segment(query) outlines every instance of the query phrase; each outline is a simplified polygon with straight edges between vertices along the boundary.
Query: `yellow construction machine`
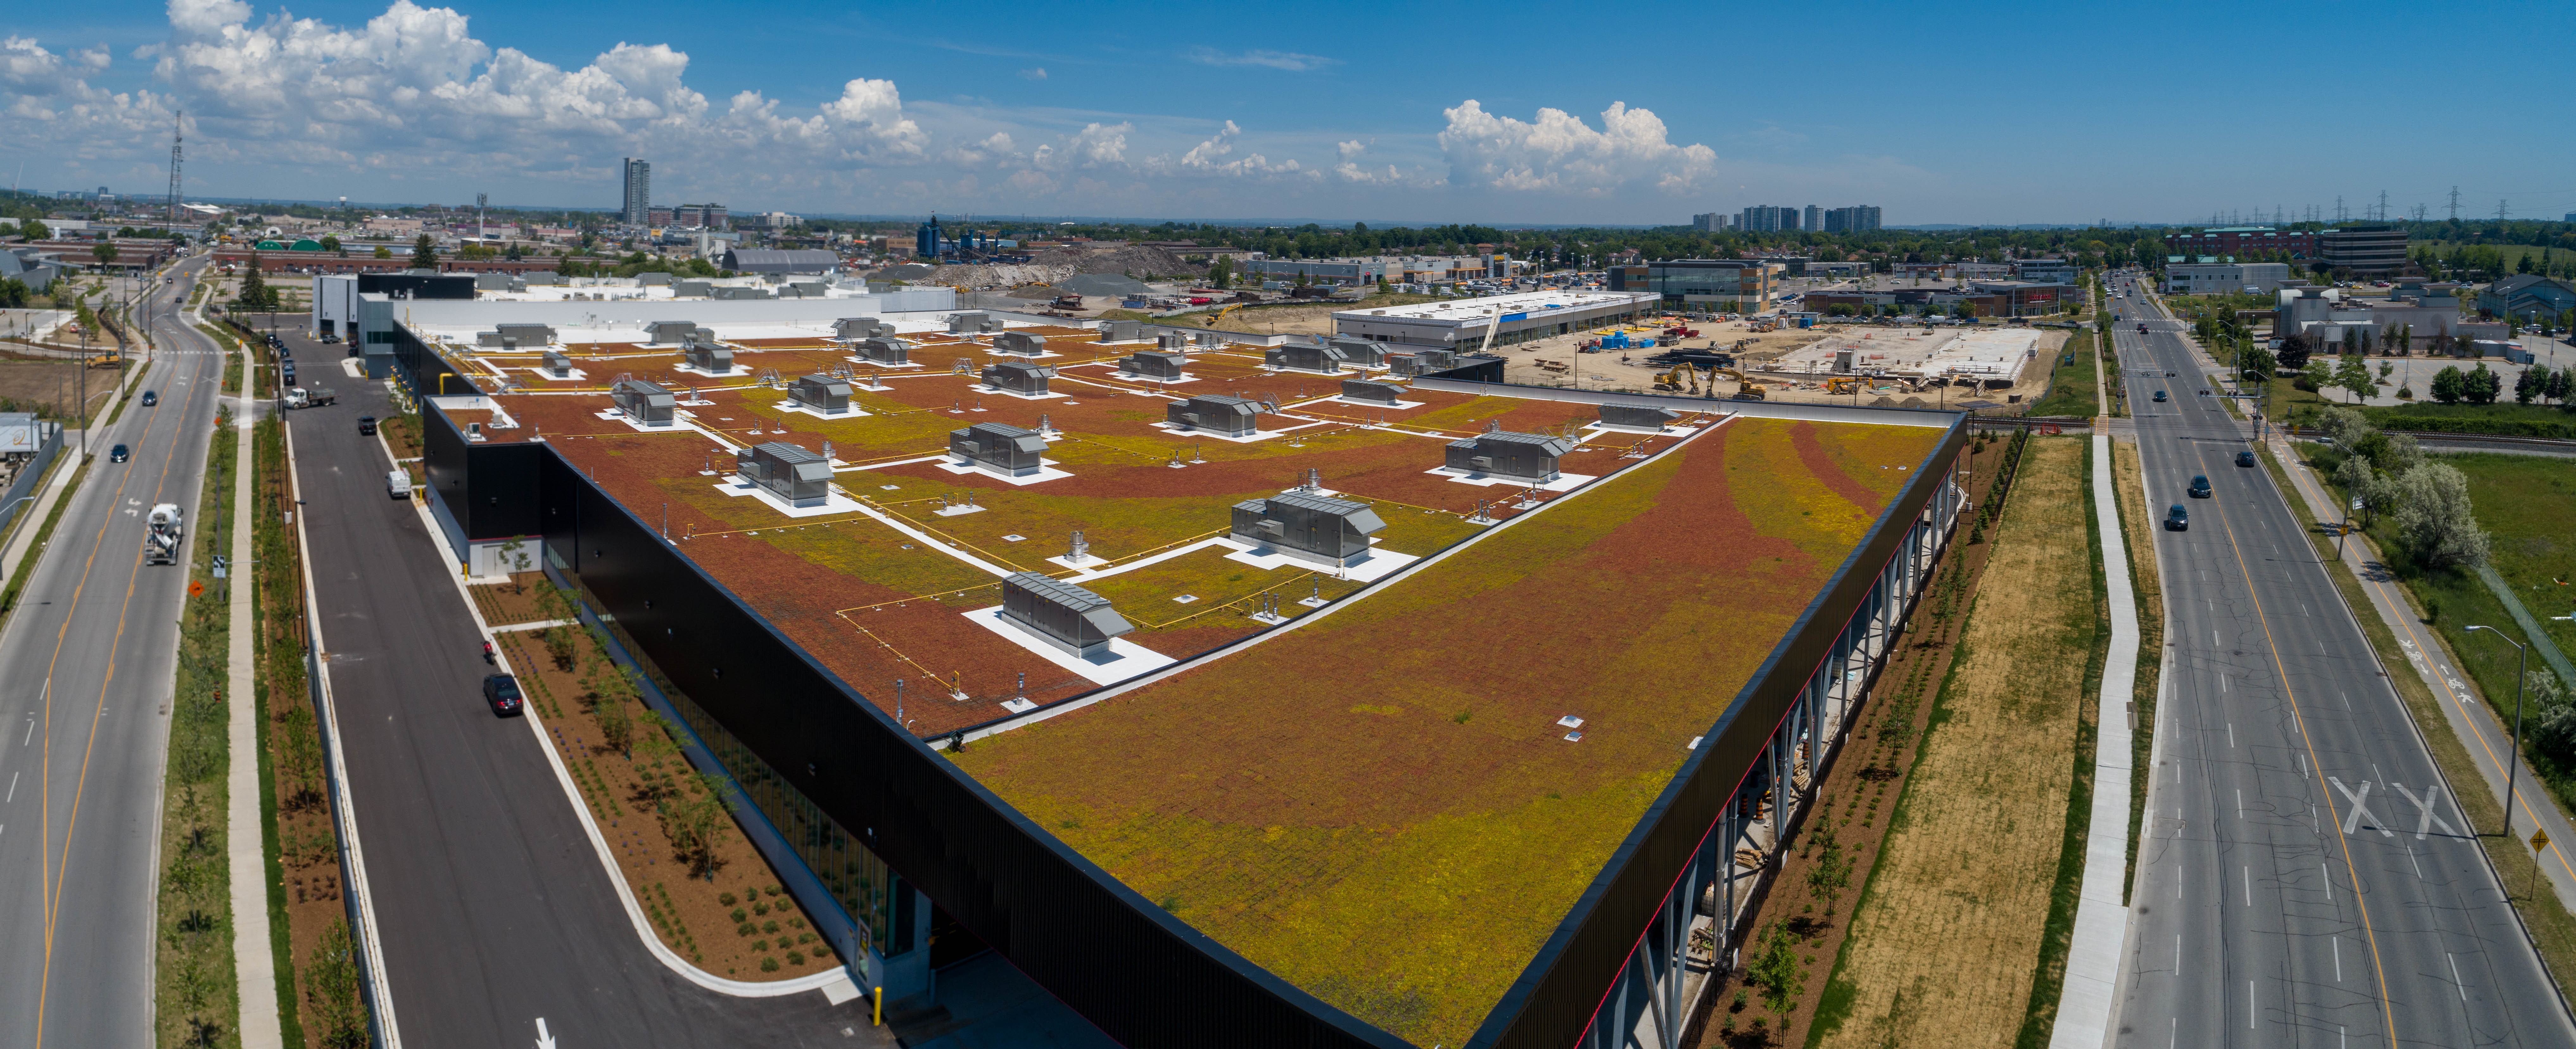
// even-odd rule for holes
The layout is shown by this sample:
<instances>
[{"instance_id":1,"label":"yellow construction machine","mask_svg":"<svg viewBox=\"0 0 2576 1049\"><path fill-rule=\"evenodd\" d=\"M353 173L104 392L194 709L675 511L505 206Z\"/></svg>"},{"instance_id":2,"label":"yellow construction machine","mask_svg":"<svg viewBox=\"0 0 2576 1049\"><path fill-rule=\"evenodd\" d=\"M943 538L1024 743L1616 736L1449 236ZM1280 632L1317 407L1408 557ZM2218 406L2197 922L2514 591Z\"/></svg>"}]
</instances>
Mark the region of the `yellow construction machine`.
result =
<instances>
[{"instance_id":1,"label":"yellow construction machine","mask_svg":"<svg viewBox=\"0 0 2576 1049\"><path fill-rule=\"evenodd\" d=\"M1823 381L1825 390L1829 395L1839 395L1853 393L1861 384L1861 380L1857 377L1843 376L1839 377L1828 377Z\"/></svg>"},{"instance_id":2,"label":"yellow construction machine","mask_svg":"<svg viewBox=\"0 0 2576 1049\"><path fill-rule=\"evenodd\" d=\"M1685 391L1694 395L1699 392L1696 372L1688 363L1677 363L1665 374L1655 377L1654 382L1655 389L1680 392Z\"/></svg>"},{"instance_id":3,"label":"yellow construction machine","mask_svg":"<svg viewBox=\"0 0 2576 1049\"><path fill-rule=\"evenodd\" d=\"M1712 378L1710 389L1712 397L1715 390L1714 377L1723 377L1736 381L1739 385L1739 389L1731 398L1737 400L1767 400L1767 388L1751 379L1738 370L1729 368L1712 369Z\"/></svg>"}]
</instances>

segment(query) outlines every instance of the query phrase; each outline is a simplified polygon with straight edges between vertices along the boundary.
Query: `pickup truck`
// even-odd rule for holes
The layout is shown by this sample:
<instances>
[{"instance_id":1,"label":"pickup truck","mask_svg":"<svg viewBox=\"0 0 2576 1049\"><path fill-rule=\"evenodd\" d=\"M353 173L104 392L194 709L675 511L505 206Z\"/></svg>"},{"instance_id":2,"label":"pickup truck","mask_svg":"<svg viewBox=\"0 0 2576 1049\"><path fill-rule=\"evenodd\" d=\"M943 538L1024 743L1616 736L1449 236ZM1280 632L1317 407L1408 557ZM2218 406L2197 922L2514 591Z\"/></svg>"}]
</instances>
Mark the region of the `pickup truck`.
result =
<instances>
[{"instance_id":1,"label":"pickup truck","mask_svg":"<svg viewBox=\"0 0 2576 1049\"><path fill-rule=\"evenodd\" d=\"M329 388L311 388L293 387L286 390L285 403L288 408L306 408L333 404L336 398L335 391Z\"/></svg>"}]
</instances>

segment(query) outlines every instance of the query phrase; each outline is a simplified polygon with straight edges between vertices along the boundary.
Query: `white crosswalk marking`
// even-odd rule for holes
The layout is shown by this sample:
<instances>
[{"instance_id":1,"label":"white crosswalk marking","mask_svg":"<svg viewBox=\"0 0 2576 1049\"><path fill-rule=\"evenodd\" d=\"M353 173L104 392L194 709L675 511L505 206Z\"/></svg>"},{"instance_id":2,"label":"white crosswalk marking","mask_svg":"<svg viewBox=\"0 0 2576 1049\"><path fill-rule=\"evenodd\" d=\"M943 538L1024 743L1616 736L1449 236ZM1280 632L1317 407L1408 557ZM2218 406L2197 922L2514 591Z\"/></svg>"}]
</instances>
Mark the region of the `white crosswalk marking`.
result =
<instances>
[{"instance_id":1,"label":"white crosswalk marking","mask_svg":"<svg viewBox=\"0 0 2576 1049\"><path fill-rule=\"evenodd\" d=\"M2371 782L2362 781L2357 792L2347 787L2337 778L2329 776L2329 782L2351 802L2352 808L2343 825L2343 832L2348 835L2353 834L2364 817L2371 817L2370 827L2379 830L2385 837L2394 837L2393 832L2382 826L2378 820L2369 813L2366 800L2371 788Z\"/></svg>"}]
</instances>

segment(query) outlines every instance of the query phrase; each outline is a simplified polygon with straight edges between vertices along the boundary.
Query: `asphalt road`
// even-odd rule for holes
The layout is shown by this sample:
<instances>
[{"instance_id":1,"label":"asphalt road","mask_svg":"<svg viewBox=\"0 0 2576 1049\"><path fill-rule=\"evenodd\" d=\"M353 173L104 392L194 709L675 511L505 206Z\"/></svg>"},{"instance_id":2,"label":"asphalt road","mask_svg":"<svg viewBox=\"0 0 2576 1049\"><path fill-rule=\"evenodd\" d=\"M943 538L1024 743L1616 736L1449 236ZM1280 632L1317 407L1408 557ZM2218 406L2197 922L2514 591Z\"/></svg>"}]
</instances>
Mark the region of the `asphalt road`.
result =
<instances>
[{"instance_id":1,"label":"asphalt road","mask_svg":"<svg viewBox=\"0 0 2576 1049\"><path fill-rule=\"evenodd\" d=\"M538 1017L565 1046L840 1046L891 1043L869 1024L863 1000L832 1008L819 992L746 1000L707 991L669 971L642 945L527 722L495 717L480 697L480 636L452 577L454 569L408 502L389 498L384 477L392 466L376 438L357 435L356 417L389 412L381 386L339 373L344 349L292 336L301 381L339 389L336 405L290 411L322 635L400 1038L408 1047L535 1045Z\"/></svg>"},{"instance_id":2,"label":"asphalt road","mask_svg":"<svg viewBox=\"0 0 2576 1049\"><path fill-rule=\"evenodd\" d=\"M2116 1042L2122 1046L2561 1046L2576 1044L2576 1031L2403 707L2265 468L2234 465L2251 429L2229 417L2174 320L2138 320L2163 315L2132 295L2115 340L2127 378L2151 511L2182 503L2191 512L2188 531L2158 530L2157 553L2168 613L2165 687L2135 886ZM2211 480L2211 498L2184 494L2195 474Z\"/></svg>"},{"instance_id":3,"label":"asphalt road","mask_svg":"<svg viewBox=\"0 0 2576 1049\"><path fill-rule=\"evenodd\" d=\"M186 276L139 307L161 348L141 384L162 394L157 408L130 403L116 423L90 438L92 473L74 493L0 640L0 729L0 814L0 1046L136 1046L153 1044L152 975L160 797L185 569L142 564L144 513L156 502L178 503L190 513L189 545L216 538L196 516L201 477L219 394L221 360L210 340L173 319L175 294L190 287ZM131 446L131 461L111 464L106 451L117 442ZM204 266L203 258L182 263L183 274ZM113 381L113 372L99 371L92 381Z\"/></svg>"}]
</instances>

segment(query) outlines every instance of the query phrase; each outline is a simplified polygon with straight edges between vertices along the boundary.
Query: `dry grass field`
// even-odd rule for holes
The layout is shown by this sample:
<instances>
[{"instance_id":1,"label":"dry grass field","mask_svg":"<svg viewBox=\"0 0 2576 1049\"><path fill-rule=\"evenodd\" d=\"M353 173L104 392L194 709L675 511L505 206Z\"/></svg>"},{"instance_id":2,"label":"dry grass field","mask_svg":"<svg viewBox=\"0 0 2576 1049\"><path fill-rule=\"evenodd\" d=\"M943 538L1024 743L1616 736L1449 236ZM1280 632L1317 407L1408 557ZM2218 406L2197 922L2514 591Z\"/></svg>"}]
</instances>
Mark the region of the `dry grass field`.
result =
<instances>
[{"instance_id":1,"label":"dry grass field","mask_svg":"<svg viewBox=\"0 0 2576 1049\"><path fill-rule=\"evenodd\" d=\"M1850 987L1849 1009L1809 1041L1824 1046L1998 1046L2011 1044L2024 1021L2042 945L2063 842L2088 657L2096 628L2082 478L2083 440L2035 440L2005 518L1992 539L1995 547L1914 775L1893 822L1893 836L1858 908L1834 981Z\"/></svg>"},{"instance_id":2,"label":"dry grass field","mask_svg":"<svg viewBox=\"0 0 2576 1049\"><path fill-rule=\"evenodd\" d=\"M2137 445L2114 439L2113 446L2115 485L2140 621L2140 660L2133 692L2138 730L2133 734L2131 805L2127 871L2133 876L2140 827L2146 801L2153 727L2158 723L2157 699L2160 692L2161 654L2164 648L2160 570L2153 545L2157 518L2146 502ZM2124 885L2134 882L2133 877L2124 877Z\"/></svg>"}]
</instances>

